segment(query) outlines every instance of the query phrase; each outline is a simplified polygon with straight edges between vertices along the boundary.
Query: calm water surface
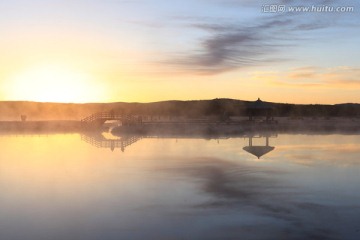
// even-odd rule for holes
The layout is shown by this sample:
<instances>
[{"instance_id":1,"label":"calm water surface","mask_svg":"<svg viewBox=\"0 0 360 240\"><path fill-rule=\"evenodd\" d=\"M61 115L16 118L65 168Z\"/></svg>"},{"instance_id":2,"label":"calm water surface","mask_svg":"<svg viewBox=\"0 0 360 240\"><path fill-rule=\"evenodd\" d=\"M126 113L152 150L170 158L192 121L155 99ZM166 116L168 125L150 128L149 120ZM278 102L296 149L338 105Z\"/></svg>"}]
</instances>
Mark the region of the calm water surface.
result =
<instances>
[{"instance_id":1,"label":"calm water surface","mask_svg":"<svg viewBox=\"0 0 360 240\"><path fill-rule=\"evenodd\" d=\"M270 137L266 147L266 138L254 138L251 145L264 147L244 148L255 154L265 154L259 159L242 148L249 146L249 138L214 139L168 138L158 138L128 139L122 143L116 140L112 143L75 134L71 135L25 136L0 136L0 240L60 240L100 239L104 240L135 239L177 240L192 239L220 240L233 239L360 239L360 135L279 135Z\"/></svg>"}]
</instances>

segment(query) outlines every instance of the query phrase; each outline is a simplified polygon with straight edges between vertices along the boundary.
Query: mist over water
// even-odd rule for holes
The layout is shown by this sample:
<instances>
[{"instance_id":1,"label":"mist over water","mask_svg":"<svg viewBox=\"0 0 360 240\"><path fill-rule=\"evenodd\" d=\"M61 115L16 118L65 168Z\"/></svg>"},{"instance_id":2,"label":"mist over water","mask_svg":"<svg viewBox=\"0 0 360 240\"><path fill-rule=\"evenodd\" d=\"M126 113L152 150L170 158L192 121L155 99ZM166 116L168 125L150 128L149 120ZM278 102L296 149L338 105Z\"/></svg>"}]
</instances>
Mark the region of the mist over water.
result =
<instances>
[{"instance_id":1,"label":"mist over water","mask_svg":"<svg viewBox=\"0 0 360 240\"><path fill-rule=\"evenodd\" d=\"M358 186L360 179L360 161L358 157L360 150L360 135L304 135L283 134L270 136L267 142L264 136L254 137L249 148L249 138L242 137L214 139L204 139L193 137L166 138L121 136L110 139L108 134L103 134L102 139L76 134L58 134L54 135L0 135L1 150L0 155L0 239L69 239L272 239L358 239L360 235L360 192ZM262 147L268 145L274 148L267 153ZM259 158L251 153L264 154Z\"/></svg>"}]
</instances>

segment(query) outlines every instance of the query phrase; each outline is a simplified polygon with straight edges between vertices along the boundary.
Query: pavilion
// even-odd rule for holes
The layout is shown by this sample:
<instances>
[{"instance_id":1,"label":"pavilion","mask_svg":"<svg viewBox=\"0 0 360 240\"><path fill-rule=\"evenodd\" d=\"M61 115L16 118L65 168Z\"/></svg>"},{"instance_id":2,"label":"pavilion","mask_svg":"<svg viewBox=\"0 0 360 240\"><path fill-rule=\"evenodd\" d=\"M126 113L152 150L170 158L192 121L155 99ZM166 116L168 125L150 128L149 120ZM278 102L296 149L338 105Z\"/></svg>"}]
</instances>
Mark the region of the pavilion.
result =
<instances>
[{"instance_id":1,"label":"pavilion","mask_svg":"<svg viewBox=\"0 0 360 240\"><path fill-rule=\"evenodd\" d=\"M247 112L249 116L249 121L253 121L254 119L254 117L265 117L266 121L268 121L272 119L273 117L272 118L273 109L270 103L264 102L263 102L259 97L257 101L251 102L247 105Z\"/></svg>"}]
</instances>

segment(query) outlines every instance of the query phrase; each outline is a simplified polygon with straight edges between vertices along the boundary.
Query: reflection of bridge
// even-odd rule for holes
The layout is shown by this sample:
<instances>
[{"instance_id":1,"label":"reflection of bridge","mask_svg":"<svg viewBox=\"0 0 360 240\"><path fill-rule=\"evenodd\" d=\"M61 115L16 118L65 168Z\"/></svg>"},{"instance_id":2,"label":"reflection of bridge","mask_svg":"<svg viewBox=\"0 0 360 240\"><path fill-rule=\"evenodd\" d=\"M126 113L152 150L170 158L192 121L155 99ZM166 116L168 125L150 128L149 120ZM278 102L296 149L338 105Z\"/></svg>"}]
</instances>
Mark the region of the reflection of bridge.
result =
<instances>
[{"instance_id":1,"label":"reflection of bridge","mask_svg":"<svg viewBox=\"0 0 360 240\"><path fill-rule=\"evenodd\" d=\"M115 139L113 139L114 135L111 134L111 139L106 138L103 134L107 134L102 132L94 133L82 134L80 139L96 147L101 148L110 148L113 152L115 148L120 148L123 153L125 148L144 138L159 138L182 139L207 139L197 135L194 136L190 135L164 135L166 134L158 135L125 135ZM248 146L243 147L243 150L259 158L274 150L276 148L269 145L269 138L277 138L277 134L267 133L263 134L251 134L239 136L236 137L244 137L249 139ZM265 139L265 144L255 145L253 142L254 139ZM224 136L222 137L217 137L216 140L223 139L227 139L229 138Z\"/></svg>"},{"instance_id":2,"label":"reflection of bridge","mask_svg":"<svg viewBox=\"0 0 360 240\"><path fill-rule=\"evenodd\" d=\"M144 138L157 138L184 139L201 139L203 138L198 136L178 135L125 135L118 138L113 139L114 135L111 134L111 139L106 138L103 134L106 132L90 132L85 134L85 133L81 134L81 140L94 146L100 148L109 148L113 151L116 148L120 148L124 153L125 148L140 140ZM229 137L219 137L217 139L226 139Z\"/></svg>"},{"instance_id":3,"label":"reflection of bridge","mask_svg":"<svg viewBox=\"0 0 360 240\"><path fill-rule=\"evenodd\" d=\"M116 148L120 148L122 152L123 150L124 152L125 148L136 142L142 138L141 136L125 136L118 139L107 139L103 136L100 134L94 135L88 135L82 134L80 139L96 147L101 148L109 148L113 151Z\"/></svg>"},{"instance_id":4,"label":"reflection of bridge","mask_svg":"<svg viewBox=\"0 0 360 240\"><path fill-rule=\"evenodd\" d=\"M113 120L121 121L122 125L129 125L140 124L142 123L142 119L143 118L130 115L126 115L113 112L100 112L91 115L81 120L82 126L87 127L98 127L104 124L106 121Z\"/></svg>"}]
</instances>

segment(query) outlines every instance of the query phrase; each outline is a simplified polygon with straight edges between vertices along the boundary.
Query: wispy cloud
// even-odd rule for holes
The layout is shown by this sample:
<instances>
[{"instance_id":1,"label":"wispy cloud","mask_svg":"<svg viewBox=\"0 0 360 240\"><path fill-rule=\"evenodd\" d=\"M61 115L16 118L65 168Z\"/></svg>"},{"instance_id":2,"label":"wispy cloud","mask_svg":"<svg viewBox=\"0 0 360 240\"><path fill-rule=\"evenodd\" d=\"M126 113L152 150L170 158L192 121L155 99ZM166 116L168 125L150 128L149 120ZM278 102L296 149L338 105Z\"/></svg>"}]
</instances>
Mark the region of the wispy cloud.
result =
<instances>
[{"instance_id":1,"label":"wispy cloud","mask_svg":"<svg viewBox=\"0 0 360 240\"><path fill-rule=\"evenodd\" d=\"M289 70L290 71L279 73L272 73L271 78L266 72L262 76L258 72L257 77L259 79L263 78L263 80L272 82L270 83L283 86L304 87L309 87L336 88L360 88L360 68L344 66L332 68L326 68L308 67Z\"/></svg>"},{"instance_id":2,"label":"wispy cloud","mask_svg":"<svg viewBox=\"0 0 360 240\"><path fill-rule=\"evenodd\" d=\"M268 20L253 26L240 26L225 24L195 23L192 27L209 32L210 36L200 42L196 51L191 53L179 53L175 58L168 61L168 63L177 65L191 71L204 74L214 74L223 72L246 66L250 66L259 65L280 60L268 55L275 51L280 47L279 42L274 41L276 37L266 36L275 30L270 26L277 23L277 26L286 26L291 23L284 20Z\"/></svg>"},{"instance_id":3,"label":"wispy cloud","mask_svg":"<svg viewBox=\"0 0 360 240\"><path fill-rule=\"evenodd\" d=\"M167 64L174 65L192 73L205 74L215 74L251 66L259 66L277 63L287 60L291 60L292 56L288 56L285 54L292 47L299 46L301 42L310 39L309 34L305 39L304 33L330 27L335 25L336 21L328 15L328 17L316 15L296 13L283 13L285 14L261 15L257 14L257 18L252 18L242 22L239 20L232 22L206 19L202 21L201 19L195 20L192 18L193 23L189 24L191 28L207 33L207 37L199 39L194 51L188 52L178 52L170 59L166 61ZM226 4L247 4L247 1L225 1ZM259 12L261 5L258 4Z\"/></svg>"}]
</instances>

